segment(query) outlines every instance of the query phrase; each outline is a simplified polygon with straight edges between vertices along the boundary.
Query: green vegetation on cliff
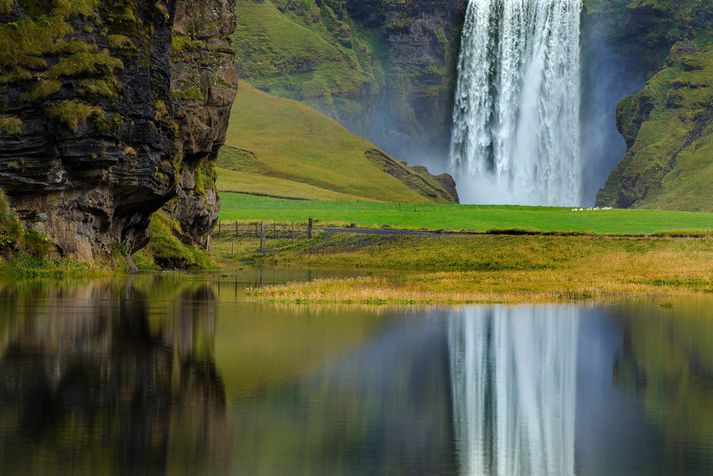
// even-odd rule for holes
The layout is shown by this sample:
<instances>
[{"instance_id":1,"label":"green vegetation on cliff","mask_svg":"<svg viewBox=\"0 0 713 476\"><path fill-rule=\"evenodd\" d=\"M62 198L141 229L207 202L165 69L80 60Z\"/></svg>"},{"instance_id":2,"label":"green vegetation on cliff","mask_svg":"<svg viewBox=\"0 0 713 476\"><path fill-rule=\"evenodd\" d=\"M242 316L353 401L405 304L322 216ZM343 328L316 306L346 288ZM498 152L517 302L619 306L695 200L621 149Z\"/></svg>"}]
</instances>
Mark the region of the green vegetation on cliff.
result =
<instances>
[{"instance_id":1,"label":"green vegetation on cliff","mask_svg":"<svg viewBox=\"0 0 713 476\"><path fill-rule=\"evenodd\" d=\"M375 146L308 106L291 100L279 98L259 91L246 83L242 83L233 109L225 147L221 151L218 163L218 186L221 191L238 192L294 198L399 201L404 202L453 201L452 197L435 179L424 171L412 169L380 152Z\"/></svg>"},{"instance_id":2,"label":"green vegetation on cliff","mask_svg":"<svg viewBox=\"0 0 713 476\"><path fill-rule=\"evenodd\" d=\"M107 270L95 269L84 263L69 259L51 257L52 245L46 236L29 229L22 225L16 215L11 209L4 193L0 192L0 276L18 278L60 278L70 276L92 276L105 273Z\"/></svg>"},{"instance_id":3,"label":"green vegetation on cliff","mask_svg":"<svg viewBox=\"0 0 713 476\"><path fill-rule=\"evenodd\" d=\"M403 160L414 161L423 157L440 158L446 155L449 142L456 60L465 1L461 0L380 0L365 2L345 0L237 0L238 27L233 40L242 77L263 91L309 104Z\"/></svg>"},{"instance_id":4,"label":"green vegetation on cliff","mask_svg":"<svg viewBox=\"0 0 713 476\"><path fill-rule=\"evenodd\" d=\"M618 110L618 127L627 140L628 148L627 154L610 177L598 198L600 204L609 206L713 211L713 195L710 191L713 180L713 49L701 50L691 43L678 43L672 50L665 68L655 75L636 96L623 99Z\"/></svg>"},{"instance_id":5,"label":"green vegetation on cliff","mask_svg":"<svg viewBox=\"0 0 713 476\"><path fill-rule=\"evenodd\" d=\"M604 31L600 32L615 48L625 50L632 64L643 62L647 70L652 72L651 78L636 95L624 99L619 105L616 122L627 143L627 153L610 177L598 197L598 204L609 206L713 211L713 195L709 192L713 174L713 159L710 154L713 136L713 3L696 0L641 0L606 2L599 0L588 0L588 8L591 14L611 19L602 23Z\"/></svg>"},{"instance_id":6,"label":"green vegetation on cliff","mask_svg":"<svg viewBox=\"0 0 713 476\"><path fill-rule=\"evenodd\" d=\"M172 269L191 270L202 270L215 268L215 265L206 251L199 248L189 238L185 237L178 222L163 211L158 211L152 216L150 228L151 239L148 246L134 255L135 265L142 270Z\"/></svg>"}]
</instances>

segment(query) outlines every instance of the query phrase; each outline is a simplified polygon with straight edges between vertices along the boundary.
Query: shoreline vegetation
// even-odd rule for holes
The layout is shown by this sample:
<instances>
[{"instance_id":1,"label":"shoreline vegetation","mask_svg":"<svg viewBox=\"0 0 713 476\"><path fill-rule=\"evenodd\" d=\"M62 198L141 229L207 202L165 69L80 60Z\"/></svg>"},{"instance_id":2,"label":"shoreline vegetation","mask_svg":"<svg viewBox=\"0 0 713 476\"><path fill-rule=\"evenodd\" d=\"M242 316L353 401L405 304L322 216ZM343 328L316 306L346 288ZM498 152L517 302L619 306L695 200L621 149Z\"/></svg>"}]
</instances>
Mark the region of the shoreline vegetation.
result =
<instances>
[{"instance_id":1,"label":"shoreline vegetation","mask_svg":"<svg viewBox=\"0 0 713 476\"><path fill-rule=\"evenodd\" d=\"M558 302L640 296L670 296L699 293L713 293L713 213L642 210L591 210L555 208L287 200L224 193L221 217L226 224L264 221L269 229L272 220L280 224L301 223L313 216L318 226L362 227L392 231L396 229L442 231L429 234L358 234L322 233L311 240L294 236L267 240L265 252L259 253L259 238L225 234L214 239L214 257L229 266L243 265L363 271L363 277L329 279L249 290L251 300L286 303L387 304L537 303Z\"/></svg>"},{"instance_id":2,"label":"shoreline vegetation","mask_svg":"<svg viewBox=\"0 0 713 476\"><path fill-rule=\"evenodd\" d=\"M251 299L268 302L314 304L440 304L568 302L623 297L654 296L662 297L713 293L713 237L676 238L668 237L635 237L528 235L425 236L325 234L311 240L273 240L264 254L256 253L259 240L242 238L238 243L223 238L215 243L215 254L220 261L270 267L296 267L333 270L346 269L364 271L361 277L327 279L251 289L248 293Z\"/></svg>"}]
</instances>

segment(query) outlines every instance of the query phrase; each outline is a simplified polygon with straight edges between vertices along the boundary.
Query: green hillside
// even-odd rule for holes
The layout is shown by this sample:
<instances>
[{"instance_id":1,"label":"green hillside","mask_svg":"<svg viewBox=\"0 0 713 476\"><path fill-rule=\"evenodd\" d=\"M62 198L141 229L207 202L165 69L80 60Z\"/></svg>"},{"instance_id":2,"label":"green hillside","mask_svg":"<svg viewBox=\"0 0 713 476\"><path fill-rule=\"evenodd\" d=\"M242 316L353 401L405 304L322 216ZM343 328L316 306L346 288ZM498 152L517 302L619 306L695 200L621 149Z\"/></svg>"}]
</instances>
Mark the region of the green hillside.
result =
<instances>
[{"instance_id":1,"label":"green hillside","mask_svg":"<svg viewBox=\"0 0 713 476\"><path fill-rule=\"evenodd\" d=\"M699 50L692 44L683 42L674 46L665 68L655 75L637 95L626 99L619 105L618 124L629 145L627 154L611 176L599 196L599 204L611 206L713 211L713 195L710 191L713 183L713 49Z\"/></svg>"},{"instance_id":2,"label":"green hillside","mask_svg":"<svg viewBox=\"0 0 713 476\"><path fill-rule=\"evenodd\" d=\"M337 118L340 112L361 110L361 98L367 87L375 87L376 75L371 45L359 35L354 35L344 6L330 6L333 2L319 2L300 0L269 0L258 2L251 0L238 0L236 10L238 14L238 26L233 39L242 76L262 89L269 90L276 95L304 101Z\"/></svg>"},{"instance_id":3,"label":"green hillside","mask_svg":"<svg viewBox=\"0 0 713 476\"><path fill-rule=\"evenodd\" d=\"M373 200L406 202L453 201L450 195L435 178L420 170L413 169L387 156L366 140L350 132L333 120L304 104L266 94L246 83L242 84L233 108L226 143L220 154L218 164L218 188L224 192L240 192L281 197L341 200Z\"/></svg>"}]
</instances>

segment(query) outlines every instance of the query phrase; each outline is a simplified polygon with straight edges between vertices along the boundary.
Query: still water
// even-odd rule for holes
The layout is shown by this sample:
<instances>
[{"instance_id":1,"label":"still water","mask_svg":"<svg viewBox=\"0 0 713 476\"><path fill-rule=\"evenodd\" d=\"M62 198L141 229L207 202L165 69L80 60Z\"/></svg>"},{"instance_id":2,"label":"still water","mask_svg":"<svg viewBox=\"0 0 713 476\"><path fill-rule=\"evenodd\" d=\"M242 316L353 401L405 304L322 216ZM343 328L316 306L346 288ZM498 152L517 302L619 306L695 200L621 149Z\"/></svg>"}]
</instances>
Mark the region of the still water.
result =
<instances>
[{"instance_id":1,"label":"still water","mask_svg":"<svg viewBox=\"0 0 713 476\"><path fill-rule=\"evenodd\" d=\"M635 301L592 305L434 308L295 306L246 303L242 298L246 286L317 277L313 272L210 276L151 275L72 283L0 283L0 474L64 474L407 475L556 475L713 474L713 299Z\"/></svg>"}]
</instances>

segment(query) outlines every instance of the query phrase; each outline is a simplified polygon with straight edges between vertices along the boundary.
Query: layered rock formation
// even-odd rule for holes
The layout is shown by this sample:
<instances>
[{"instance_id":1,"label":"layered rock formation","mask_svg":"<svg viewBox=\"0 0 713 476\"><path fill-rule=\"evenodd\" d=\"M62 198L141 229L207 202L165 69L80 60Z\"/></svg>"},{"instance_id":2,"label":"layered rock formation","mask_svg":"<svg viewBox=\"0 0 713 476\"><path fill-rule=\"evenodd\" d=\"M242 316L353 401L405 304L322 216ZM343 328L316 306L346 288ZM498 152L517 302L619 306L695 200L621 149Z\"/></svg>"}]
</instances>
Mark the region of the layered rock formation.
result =
<instances>
[{"instance_id":1,"label":"layered rock formation","mask_svg":"<svg viewBox=\"0 0 713 476\"><path fill-rule=\"evenodd\" d=\"M60 254L90 261L105 260L115 251L134 252L147 244L150 216L175 196L208 194L208 186L195 193L185 186L176 188L177 171L194 166L211 155L222 140L226 104L230 98L231 85L217 91L206 79L225 74L230 53L224 48L233 23L226 21L209 33L188 31L185 12L221 12L231 18L232 5L226 0L203 2L180 1L154 2L135 0L68 2L59 0L39 2L21 0L0 3L0 186L5 190L22 220L51 239ZM187 54L173 57L187 66L170 62L174 27L192 41L205 41L205 50L215 51L196 58ZM188 208L201 199L190 198L182 201L181 220L196 239L213 223L209 216L198 229L191 224ZM174 101L171 88L194 80L196 90L209 93L208 99L196 96ZM214 214L215 201L207 197L201 216Z\"/></svg>"}]
</instances>

